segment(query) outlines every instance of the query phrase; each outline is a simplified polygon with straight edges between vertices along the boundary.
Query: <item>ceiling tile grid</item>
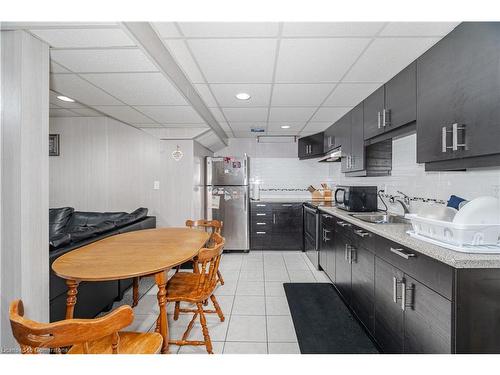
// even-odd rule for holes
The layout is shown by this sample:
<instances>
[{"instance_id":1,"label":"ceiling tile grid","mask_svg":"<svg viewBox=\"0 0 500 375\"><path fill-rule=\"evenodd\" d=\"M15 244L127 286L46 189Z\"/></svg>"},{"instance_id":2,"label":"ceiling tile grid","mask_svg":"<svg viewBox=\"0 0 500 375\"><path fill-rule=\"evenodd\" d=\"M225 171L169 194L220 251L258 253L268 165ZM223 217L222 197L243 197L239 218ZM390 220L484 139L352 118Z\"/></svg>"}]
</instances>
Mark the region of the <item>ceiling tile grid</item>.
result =
<instances>
[{"instance_id":1,"label":"ceiling tile grid","mask_svg":"<svg viewBox=\"0 0 500 375\"><path fill-rule=\"evenodd\" d=\"M290 134L301 135L322 131L424 52L454 28L458 23L441 22L258 22L152 22L154 29L220 124L229 136L255 136L251 128L262 127L270 134ZM103 23L17 23L6 27L26 29L51 45L51 89L58 93L71 97L91 108L83 107L78 103L62 103L51 94L51 115L92 115L104 113L135 126L144 127L208 127L181 94L138 47L118 23ZM245 101L236 99L237 93L249 93L250 99Z\"/></svg>"}]
</instances>

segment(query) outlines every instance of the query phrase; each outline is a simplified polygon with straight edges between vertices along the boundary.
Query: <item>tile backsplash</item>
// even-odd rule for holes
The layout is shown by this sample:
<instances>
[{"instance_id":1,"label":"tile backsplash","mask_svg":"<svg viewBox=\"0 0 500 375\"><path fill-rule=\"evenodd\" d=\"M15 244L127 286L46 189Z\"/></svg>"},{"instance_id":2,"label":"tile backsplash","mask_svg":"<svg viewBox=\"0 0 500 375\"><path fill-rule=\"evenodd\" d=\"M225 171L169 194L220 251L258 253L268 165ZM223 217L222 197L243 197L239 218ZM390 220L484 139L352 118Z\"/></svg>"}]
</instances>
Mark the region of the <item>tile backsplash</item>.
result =
<instances>
[{"instance_id":1,"label":"tile backsplash","mask_svg":"<svg viewBox=\"0 0 500 375\"><path fill-rule=\"evenodd\" d=\"M309 197L310 195L305 189L311 184L319 189L321 182L327 182L330 186L341 185L377 185L379 189L384 189L388 194L397 195L398 189L411 197L428 198L446 201L452 193L469 200L484 195L500 197L500 167L475 169L464 172L426 172L423 164L417 164L416 159L416 134L412 134L393 140L392 169L391 176L377 177L346 177L340 170L340 163L318 163L317 159L299 161L296 156L296 144L282 145L280 149L274 145L270 148L264 149L253 141L246 141L235 142L233 149L224 150L219 153L231 152L248 153L251 158L250 165L250 175L252 180L259 180L262 189L261 196L298 196ZM412 201L411 208L413 212L423 203L418 201ZM393 211L399 211L401 207L397 204L388 208ZM285 189L285 191L274 191L274 189Z\"/></svg>"}]
</instances>

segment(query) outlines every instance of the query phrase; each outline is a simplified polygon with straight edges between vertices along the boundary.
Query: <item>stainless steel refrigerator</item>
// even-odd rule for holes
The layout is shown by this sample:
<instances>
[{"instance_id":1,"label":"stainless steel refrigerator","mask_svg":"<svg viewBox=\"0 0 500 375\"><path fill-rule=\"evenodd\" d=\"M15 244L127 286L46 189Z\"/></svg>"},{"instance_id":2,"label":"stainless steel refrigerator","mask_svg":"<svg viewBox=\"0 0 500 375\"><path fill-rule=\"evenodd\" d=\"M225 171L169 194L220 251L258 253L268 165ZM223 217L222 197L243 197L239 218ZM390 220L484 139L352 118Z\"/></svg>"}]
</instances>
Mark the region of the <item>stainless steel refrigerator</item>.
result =
<instances>
[{"instance_id":1,"label":"stainless steel refrigerator","mask_svg":"<svg viewBox=\"0 0 500 375\"><path fill-rule=\"evenodd\" d=\"M247 156L239 157L228 156L224 157L206 157L206 163L205 196L206 216L208 220L216 219L223 222L223 235L226 239L225 250L249 250L249 188L248 184L249 168L249 160Z\"/></svg>"}]
</instances>

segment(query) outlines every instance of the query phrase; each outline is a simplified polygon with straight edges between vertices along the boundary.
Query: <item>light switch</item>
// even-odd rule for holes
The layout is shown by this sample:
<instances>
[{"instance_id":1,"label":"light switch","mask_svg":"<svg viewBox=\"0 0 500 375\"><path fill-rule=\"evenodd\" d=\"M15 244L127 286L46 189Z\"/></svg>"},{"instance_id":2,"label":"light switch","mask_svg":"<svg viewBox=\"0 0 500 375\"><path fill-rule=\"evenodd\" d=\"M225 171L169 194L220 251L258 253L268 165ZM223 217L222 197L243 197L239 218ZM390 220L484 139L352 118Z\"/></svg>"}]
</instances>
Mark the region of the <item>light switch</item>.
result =
<instances>
[{"instance_id":1,"label":"light switch","mask_svg":"<svg viewBox=\"0 0 500 375\"><path fill-rule=\"evenodd\" d=\"M154 181L154 184L153 189L155 190L159 190L160 188L160 181Z\"/></svg>"}]
</instances>

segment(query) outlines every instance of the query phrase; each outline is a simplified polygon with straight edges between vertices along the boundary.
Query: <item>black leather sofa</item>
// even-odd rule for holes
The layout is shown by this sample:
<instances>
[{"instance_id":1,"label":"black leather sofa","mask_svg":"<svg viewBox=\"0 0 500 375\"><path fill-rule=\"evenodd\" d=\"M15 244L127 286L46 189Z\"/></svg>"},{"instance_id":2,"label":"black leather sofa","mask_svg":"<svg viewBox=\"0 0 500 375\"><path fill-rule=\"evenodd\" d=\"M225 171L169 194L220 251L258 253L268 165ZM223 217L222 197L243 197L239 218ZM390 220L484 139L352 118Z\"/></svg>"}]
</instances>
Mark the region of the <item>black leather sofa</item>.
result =
<instances>
[{"instance_id":1,"label":"black leather sofa","mask_svg":"<svg viewBox=\"0 0 500 375\"><path fill-rule=\"evenodd\" d=\"M76 211L70 207L49 209L50 281L50 322L65 319L66 294L67 290L65 281L54 274L51 267L53 262L60 256L70 251L85 245L116 234L156 227L156 217L147 215L148 209L140 208L131 213L121 212L84 212ZM125 280L100 282L83 282L79 284L74 316L76 318L92 318L101 312L109 309L115 300L123 299L123 292L132 285L132 279Z\"/></svg>"}]
</instances>

